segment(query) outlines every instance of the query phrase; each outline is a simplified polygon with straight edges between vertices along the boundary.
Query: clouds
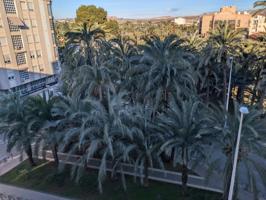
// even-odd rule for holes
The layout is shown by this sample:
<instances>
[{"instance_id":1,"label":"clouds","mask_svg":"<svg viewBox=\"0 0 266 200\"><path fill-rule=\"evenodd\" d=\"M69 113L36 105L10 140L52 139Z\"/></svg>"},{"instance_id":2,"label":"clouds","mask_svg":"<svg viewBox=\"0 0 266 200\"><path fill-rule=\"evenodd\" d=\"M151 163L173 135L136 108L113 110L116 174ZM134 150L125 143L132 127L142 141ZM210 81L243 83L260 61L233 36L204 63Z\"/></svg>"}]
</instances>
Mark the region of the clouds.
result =
<instances>
[{"instance_id":1,"label":"clouds","mask_svg":"<svg viewBox=\"0 0 266 200\"><path fill-rule=\"evenodd\" d=\"M181 9L177 8L170 8L169 11L170 13L174 13L179 11Z\"/></svg>"}]
</instances>

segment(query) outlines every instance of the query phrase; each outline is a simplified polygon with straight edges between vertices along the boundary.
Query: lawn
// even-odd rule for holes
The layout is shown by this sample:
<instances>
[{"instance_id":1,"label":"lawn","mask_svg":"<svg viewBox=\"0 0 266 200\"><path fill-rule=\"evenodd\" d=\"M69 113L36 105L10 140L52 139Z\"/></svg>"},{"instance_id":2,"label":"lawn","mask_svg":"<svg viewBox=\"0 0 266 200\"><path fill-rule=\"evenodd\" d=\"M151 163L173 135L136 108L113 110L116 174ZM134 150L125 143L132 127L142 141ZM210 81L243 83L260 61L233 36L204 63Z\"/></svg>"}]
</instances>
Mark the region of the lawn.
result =
<instances>
[{"instance_id":1,"label":"lawn","mask_svg":"<svg viewBox=\"0 0 266 200\"><path fill-rule=\"evenodd\" d=\"M97 189L97 173L93 169L86 172L78 184L70 179L69 170L67 169L59 173L54 167L52 163L46 162L39 162L38 166L32 168L29 166L27 161L25 161L16 168L8 173L0 177L0 182L8 184L45 192L76 199L99 200L174 200L183 199L181 193L181 188L175 185L151 181L150 187L146 188L142 187L139 183L134 183L132 177L128 177L127 183L128 191L124 192L120 181L113 181L108 178L105 182L103 189L104 189L104 194L100 195ZM195 189L188 189L188 195L185 200L219 200L222 195Z\"/></svg>"}]
</instances>

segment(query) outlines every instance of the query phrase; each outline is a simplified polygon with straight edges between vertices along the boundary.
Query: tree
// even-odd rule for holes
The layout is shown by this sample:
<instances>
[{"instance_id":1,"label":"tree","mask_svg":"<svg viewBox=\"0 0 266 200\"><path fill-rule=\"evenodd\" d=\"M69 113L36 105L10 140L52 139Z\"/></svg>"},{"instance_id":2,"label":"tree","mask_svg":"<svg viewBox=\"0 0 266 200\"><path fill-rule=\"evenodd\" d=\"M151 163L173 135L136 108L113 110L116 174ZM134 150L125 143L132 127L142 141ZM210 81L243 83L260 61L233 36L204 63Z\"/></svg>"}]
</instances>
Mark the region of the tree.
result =
<instances>
[{"instance_id":1,"label":"tree","mask_svg":"<svg viewBox=\"0 0 266 200\"><path fill-rule=\"evenodd\" d=\"M52 151L54 159L55 165L57 166L59 165L58 150L59 145L62 135L62 134L57 123L57 119L53 116L53 111L54 105L56 101L56 97L53 97L49 95L48 99L46 99L38 95L37 96L33 96L29 97L27 105L27 107L29 114L28 118L30 122L30 129L36 133L35 138L36 136L35 142L36 140L35 144L36 152L38 152L41 147L43 151L48 149Z\"/></svg>"},{"instance_id":2,"label":"tree","mask_svg":"<svg viewBox=\"0 0 266 200\"><path fill-rule=\"evenodd\" d=\"M68 39L66 50L65 48L66 53L70 51L73 54L72 57L65 59L65 64L67 65L71 65L71 60L72 60L74 56L79 56L78 65L82 65L87 64L91 65L95 63L96 55L97 51L99 50L99 46L105 36L105 32L102 30L98 28L93 29L93 28L84 23L81 27L79 26L76 30L69 32L65 33Z\"/></svg>"},{"instance_id":3,"label":"tree","mask_svg":"<svg viewBox=\"0 0 266 200\"><path fill-rule=\"evenodd\" d=\"M189 168L197 163L202 162L205 158L205 154L203 145L207 142L206 138L211 134L204 134L208 132L204 128L204 118L202 114L203 107L200 101L190 99L183 101L177 98L172 96L168 110L163 114L159 116L159 120L158 125L160 130L164 136L164 142L161 147L161 150L165 152L168 156L173 158L173 166L176 167L178 163L182 165L182 182L183 194L186 195Z\"/></svg>"},{"instance_id":4,"label":"tree","mask_svg":"<svg viewBox=\"0 0 266 200\"><path fill-rule=\"evenodd\" d=\"M120 28L118 22L115 20L109 20L105 22L103 29L109 36L110 34L109 38L110 37L118 36L120 32Z\"/></svg>"},{"instance_id":5,"label":"tree","mask_svg":"<svg viewBox=\"0 0 266 200\"><path fill-rule=\"evenodd\" d=\"M146 40L147 44L143 47L144 51L143 56L141 59L142 63L146 64L149 68L147 72L147 80L145 90L148 100L153 100L155 112L160 107L160 103L167 107L169 95L172 93L183 96L187 96L191 95L194 91L195 87L195 80L193 76L193 69L189 61L192 55L184 50L180 45L181 42L177 36L172 35L167 37L162 42L158 37L154 36Z\"/></svg>"},{"instance_id":6,"label":"tree","mask_svg":"<svg viewBox=\"0 0 266 200\"><path fill-rule=\"evenodd\" d=\"M265 145L263 145L266 140L265 136L266 126L266 119L261 110L258 110L254 107L250 107L250 113L245 116L243 123L240 147L238 161L238 166L237 171L235 192L236 196L240 185L245 185L246 188L254 194L254 199L257 199L258 192L265 190L266 185L265 178L265 164L263 160L265 157ZM231 113L226 113L223 106L219 107L214 106L209 110L207 120L208 118L208 126L214 128L209 130L216 135L216 139L213 139L213 148L209 149L212 153L209 159L211 160L210 169L215 169L223 172L224 178L224 199L228 199L228 193L230 185L231 176L233 165L233 157L236 143L240 120L239 108L240 106L235 102L233 110ZM227 120L226 127L224 124L225 115L227 115ZM264 188L259 187L260 183L264 183Z\"/></svg>"},{"instance_id":7,"label":"tree","mask_svg":"<svg viewBox=\"0 0 266 200\"><path fill-rule=\"evenodd\" d=\"M255 12L257 13L255 14L262 12L266 10L266 1L264 0L259 0L261 1L257 1L254 3L254 7L256 8L259 7L259 10Z\"/></svg>"},{"instance_id":8,"label":"tree","mask_svg":"<svg viewBox=\"0 0 266 200\"><path fill-rule=\"evenodd\" d=\"M221 68L223 73L222 75L223 79L223 101L225 104L226 100L227 83L228 77L227 75L228 71L228 62L227 62L230 56L236 56L238 52L237 51L238 46L241 42L243 38L243 30L235 30L230 27L229 23L220 23L214 30L214 31L210 33L210 36L209 41L212 47L204 59L208 60L212 57L216 57L216 65L220 65Z\"/></svg>"},{"instance_id":9,"label":"tree","mask_svg":"<svg viewBox=\"0 0 266 200\"><path fill-rule=\"evenodd\" d=\"M0 120L1 118L0 127L0 133L4 135L4 139L7 141L7 152L11 151L13 148L17 148L17 150L21 152L25 151L31 166L35 166L35 163L33 159L32 147L35 137L35 132L30 130L31 123L29 119L29 114L26 106L27 104L27 99L22 99L19 95L15 94L2 95L0 101Z\"/></svg>"},{"instance_id":10,"label":"tree","mask_svg":"<svg viewBox=\"0 0 266 200\"><path fill-rule=\"evenodd\" d=\"M83 25L85 24L90 28L94 25L101 24L105 23L107 20L107 12L102 8L97 8L96 6L92 5L87 6L83 5L79 7L76 12L76 23Z\"/></svg>"},{"instance_id":11,"label":"tree","mask_svg":"<svg viewBox=\"0 0 266 200\"><path fill-rule=\"evenodd\" d=\"M135 168L135 173L138 174L138 168L142 169L140 171L144 176L144 181L141 177L141 182L146 188L149 184L149 167L154 167L156 163L160 168L164 168L159 151L160 146L163 139L163 135L157 132L152 121L152 108L148 106L141 105L133 106L123 118L123 121L127 128L127 135L131 136L131 142L129 143L124 151L124 157L127 157L126 161L133 160Z\"/></svg>"}]
</instances>

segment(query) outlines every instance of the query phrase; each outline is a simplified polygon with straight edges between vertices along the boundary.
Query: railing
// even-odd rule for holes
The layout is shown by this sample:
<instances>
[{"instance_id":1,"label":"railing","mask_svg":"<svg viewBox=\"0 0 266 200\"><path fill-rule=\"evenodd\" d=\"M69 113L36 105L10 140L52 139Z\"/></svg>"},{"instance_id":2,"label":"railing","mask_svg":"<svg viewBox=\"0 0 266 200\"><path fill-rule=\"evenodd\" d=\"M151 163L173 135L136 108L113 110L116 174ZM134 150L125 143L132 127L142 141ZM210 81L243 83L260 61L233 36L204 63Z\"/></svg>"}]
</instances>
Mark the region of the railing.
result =
<instances>
[{"instance_id":1,"label":"railing","mask_svg":"<svg viewBox=\"0 0 266 200\"><path fill-rule=\"evenodd\" d=\"M26 83L10 89L8 90L4 90L1 92L11 92L18 93L21 97L27 96L34 93L42 90L46 88L48 87L46 86L51 86L55 85L58 81L58 79L57 75L53 75L49 76L36 80Z\"/></svg>"},{"instance_id":2,"label":"railing","mask_svg":"<svg viewBox=\"0 0 266 200\"><path fill-rule=\"evenodd\" d=\"M175 184L182 185L182 175L181 173L172 171L153 168L148 168L149 174L149 179L163 182ZM222 188L208 185L207 181L202 177L193 175L189 175L188 178L188 186L191 187L204 190L220 193L224 193L223 192ZM130 164L123 163L120 167L121 168L116 171L118 173L122 173L126 175L134 176L139 177L144 177L143 172L143 168L139 167L137 167L136 171L134 166ZM82 156L75 155L71 155L63 153L58 153L58 156L61 163L72 165L77 165L82 166L77 162L81 157ZM87 167L94 169L99 169L100 164L102 160L93 158L88 161ZM113 167L112 162L108 161L106 165L107 171L113 171ZM46 151L46 159L51 160L53 160L53 156L51 151Z\"/></svg>"}]
</instances>

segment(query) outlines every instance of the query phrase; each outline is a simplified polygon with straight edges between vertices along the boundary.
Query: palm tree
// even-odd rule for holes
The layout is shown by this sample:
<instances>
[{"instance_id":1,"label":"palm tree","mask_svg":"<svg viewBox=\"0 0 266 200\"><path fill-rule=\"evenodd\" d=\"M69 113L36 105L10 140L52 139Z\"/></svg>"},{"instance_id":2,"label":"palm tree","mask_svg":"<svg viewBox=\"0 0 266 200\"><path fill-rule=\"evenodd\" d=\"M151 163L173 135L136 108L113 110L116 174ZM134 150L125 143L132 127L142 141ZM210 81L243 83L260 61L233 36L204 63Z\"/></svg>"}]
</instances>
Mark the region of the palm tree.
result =
<instances>
[{"instance_id":1,"label":"palm tree","mask_svg":"<svg viewBox=\"0 0 266 200\"><path fill-rule=\"evenodd\" d=\"M59 129L56 119L53 115L53 110L56 100L55 96L54 98L49 95L48 99L46 99L42 97L37 95L37 96L30 96L27 102L27 107L29 114L29 118L31 126L30 125L31 130L36 132L36 141L35 145L36 149L36 152L39 152L39 148L42 148L43 150L50 149L52 149L51 150L53 154L55 165L58 166L59 162L58 153L58 149L60 141L62 134Z\"/></svg>"},{"instance_id":2,"label":"palm tree","mask_svg":"<svg viewBox=\"0 0 266 200\"><path fill-rule=\"evenodd\" d=\"M113 39L110 41L111 47L111 54L110 67L115 67L114 71L115 70L118 71L121 76L122 81L124 80L127 72L131 67L133 62L136 62L136 59L138 59L138 50L136 46L135 42L127 37L124 37L120 36L119 38Z\"/></svg>"},{"instance_id":3,"label":"palm tree","mask_svg":"<svg viewBox=\"0 0 266 200\"><path fill-rule=\"evenodd\" d=\"M135 170L135 174L139 173L138 168L141 168L141 173L144 177L144 181L141 177L141 182L146 188L149 184L149 167L157 166L161 168L164 168L159 151L160 146L163 139L162 134L156 130L154 125L152 121L152 115L153 109L148 106L142 105L137 105L127 109L128 113L123 117L123 122L127 128L127 135L130 136L130 143L125 143L127 144L123 154L124 160L128 162L134 162Z\"/></svg>"},{"instance_id":4,"label":"palm tree","mask_svg":"<svg viewBox=\"0 0 266 200\"><path fill-rule=\"evenodd\" d=\"M204 119L203 115L201 114L203 109L201 103L197 100L192 100L192 99L183 101L175 97L172 97L170 103L169 109L168 109L165 114L160 115L158 124L159 128L164 134L164 142L162 146L161 145L161 150L166 152L167 155L173 158L173 165L175 168L177 164L182 164L182 182L183 194L185 195L187 186L189 167L197 163L202 162L205 158L203 145L205 142L207 134L205 134L206 130L203 129Z\"/></svg>"},{"instance_id":5,"label":"palm tree","mask_svg":"<svg viewBox=\"0 0 266 200\"><path fill-rule=\"evenodd\" d=\"M0 120L1 118L0 127L0 133L4 135L4 139L7 140L7 151L11 151L15 147L21 152L25 151L28 157L29 163L30 161L31 166L35 166L35 163L33 159L32 148L32 144L35 138L35 132L30 130L31 123L29 119L29 115L27 111L26 103L26 99L22 99L19 95L15 94L2 95L0 101Z\"/></svg>"},{"instance_id":6,"label":"palm tree","mask_svg":"<svg viewBox=\"0 0 266 200\"><path fill-rule=\"evenodd\" d=\"M236 194L239 186L245 184L247 189L254 193L254 200L258 194L259 190L265 190L265 188L259 188L260 183L264 183L264 187L266 187L265 176L265 163L262 161L265 156L265 146L264 144L266 140L265 134L266 128L266 119L262 112L251 106L249 114L245 116L243 123L242 134L238 162L237 182ZM209 158L211 160L211 168L219 171L223 171L224 177L224 199L228 198L228 194L233 164L233 155L235 147L240 120L239 111L239 106L236 102L234 105L234 111L231 113L225 113L224 108L214 107L208 113L209 126L213 128L212 133L216 133L216 140L213 140L212 156ZM224 116L227 115L227 126L224 126Z\"/></svg>"},{"instance_id":7,"label":"palm tree","mask_svg":"<svg viewBox=\"0 0 266 200\"><path fill-rule=\"evenodd\" d=\"M99 99L101 101L103 101L104 96L106 96L107 89L112 90L110 91L114 92L115 88L111 78L113 71L112 71L107 67L105 63L100 63L100 65L96 65L90 66L86 65L82 66L75 70L74 74L75 78L75 79L72 84L70 90L71 94L81 96L81 97L92 96Z\"/></svg>"},{"instance_id":8,"label":"palm tree","mask_svg":"<svg viewBox=\"0 0 266 200\"><path fill-rule=\"evenodd\" d=\"M192 55L183 50L180 46L181 42L178 37L172 35L167 37L162 42L159 37L154 36L146 40L146 45L142 48L144 49L143 56L141 62L149 66L149 71L146 72L146 76L147 82L145 87L145 91L148 95L147 94L148 101L153 100L154 102L154 108L156 111L163 102L164 107L167 107L169 94L171 93L175 93L182 96L187 96L194 92L195 86L194 88L195 82L193 74L193 69L189 61Z\"/></svg>"},{"instance_id":9,"label":"palm tree","mask_svg":"<svg viewBox=\"0 0 266 200\"><path fill-rule=\"evenodd\" d=\"M85 64L90 65L94 64L95 60L95 52L99 47L99 45L105 36L105 34L103 30L97 28L92 30L92 26L88 26L85 22L82 27L77 27L77 31L68 32L66 33L66 37L68 38L66 51L73 49L75 50L76 54L82 55L82 60L81 58L80 63L84 65Z\"/></svg>"},{"instance_id":10,"label":"palm tree","mask_svg":"<svg viewBox=\"0 0 266 200\"><path fill-rule=\"evenodd\" d=\"M78 151L83 153L80 162L82 166L86 166L86 164L91 158L98 157L101 159L101 163L99 167L98 174L98 187L101 194L103 192L102 183L104 180L107 173L107 162L114 160L114 149L113 144L116 140L123 132L123 126L122 122L120 118L120 113L124 105L123 98L124 94L120 93L116 95L112 95L112 97L108 91L107 96L107 105L103 104L99 101L89 100L89 102L93 107L88 115L84 116L81 120L80 133L78 136L78 141L74 146ZM77 180L79 179L80 175L79 171L77 171L76 176Z\"/></svg>"},{"instance_id":11,"label":"palm tree","mask_svg":"<svg viewBox=\"0 0 266 200\"><path fill-rule=\"evenodd\" d=\"M259 8L259 10L255 12L257 13L255 14L262 12L266 10L266 1L264 0L259 0L261 1L256 1L254 4L254 8L260 7Z\"/></svg>"},{"instance_id":12,"label":"palm tree","mask_svg":"<svg viewBox=\"0 0 266 200\"><path fill-rule=\"evenodd\" d=\"M223 74L223 98L224 104L226 101L227 81L228 77L227 75L228 71L227 60L232 56L236 56L238 52L237 51L238 46L241 42L243 38L243 30L235 30L230 27L229 23L225 22L227 23L220 23L210 34L209 42L212 47L210 50L206 55L204 59L209 61L213 56L216 60L218 65L222 68Z\"/></svg>"}]
</instances>

